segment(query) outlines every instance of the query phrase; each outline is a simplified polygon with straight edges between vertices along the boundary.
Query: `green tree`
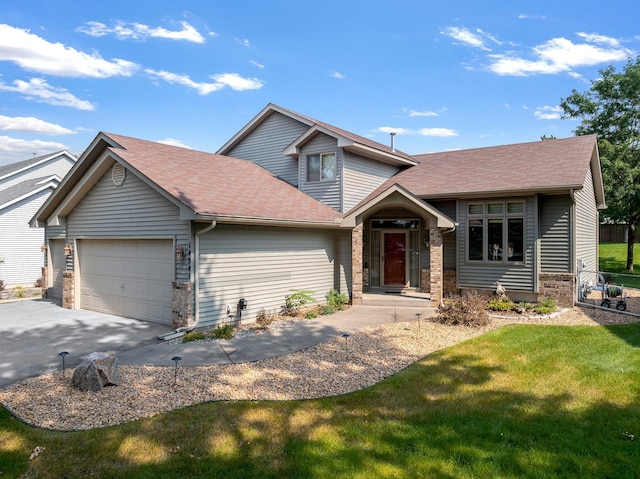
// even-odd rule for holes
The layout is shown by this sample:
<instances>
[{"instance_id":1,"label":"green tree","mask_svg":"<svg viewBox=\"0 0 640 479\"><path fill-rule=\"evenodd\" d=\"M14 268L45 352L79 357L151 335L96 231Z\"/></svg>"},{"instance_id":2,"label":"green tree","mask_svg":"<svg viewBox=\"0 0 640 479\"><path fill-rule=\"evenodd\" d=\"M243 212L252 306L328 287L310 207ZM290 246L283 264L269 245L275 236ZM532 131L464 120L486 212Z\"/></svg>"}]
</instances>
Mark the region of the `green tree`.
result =
<instances>
[{"instance_id":1,"label":"green tree","mask_svg":"<svg viewBox=\"0 0 640 479\"><path fill-rule=\"evenodd\" d=\"M563 119L582 119L581 124L575 130L575 135L597 134L599 141L599 146L607 204L604 216L616 222L628 223L627 270L633 271L633 248L636 236L636 230L640 222L640 55L635 59L629 59L622 71L618 73L612 65L598 71L602 77L592 81L589 91L579 93L574 89L569 97L562 100L560 104L564 111Z\"/></svg>"}]
</instances>

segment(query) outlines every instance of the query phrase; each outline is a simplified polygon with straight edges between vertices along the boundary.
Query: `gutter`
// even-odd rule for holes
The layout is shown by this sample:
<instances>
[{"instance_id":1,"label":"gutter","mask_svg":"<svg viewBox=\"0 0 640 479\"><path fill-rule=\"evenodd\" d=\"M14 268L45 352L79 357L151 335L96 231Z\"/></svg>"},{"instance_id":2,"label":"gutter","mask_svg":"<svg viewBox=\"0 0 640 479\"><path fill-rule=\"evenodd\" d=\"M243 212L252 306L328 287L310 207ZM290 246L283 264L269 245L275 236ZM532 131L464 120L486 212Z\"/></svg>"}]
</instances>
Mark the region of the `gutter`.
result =
<instances>
[{"instance_id":1,"label":"gutter","mask_svg":"<svg viewBox=\"0 0 640 479\"><path fill-rule=\"evenodd\" d=\"M197 300L198 296L198 287L199 283L197 263L199 257L200 245L200 236L201 236L214 229L217 225L217 221L213 220L208 226L195 233L195 252L191 259L192 270L194 273L194 305L195 319L194 323L188 326L177 328L174 332L158 336L159 339L164 340L170 340L184 336L186 333L192 331L197 328L200 320L199 305Z\"/></svg>"}]
</instances>

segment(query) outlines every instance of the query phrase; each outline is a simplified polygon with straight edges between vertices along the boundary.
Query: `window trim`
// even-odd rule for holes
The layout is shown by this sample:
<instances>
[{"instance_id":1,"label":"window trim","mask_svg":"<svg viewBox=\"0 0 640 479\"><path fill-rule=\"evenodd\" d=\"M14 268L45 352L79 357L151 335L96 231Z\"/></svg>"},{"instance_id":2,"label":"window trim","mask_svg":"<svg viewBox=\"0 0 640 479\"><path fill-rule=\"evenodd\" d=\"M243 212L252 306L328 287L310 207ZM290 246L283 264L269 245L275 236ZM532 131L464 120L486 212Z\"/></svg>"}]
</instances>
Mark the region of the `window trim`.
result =
<instances>
[{"instance_id":1,"label":"window trim","mask_svg":"<svg viewBox=\"0 0 640 479\"><path fill-rule=\"evenodd\" d=\"M465 261L472 264L477 264L503 266L520 265L525 264L526 238L526 200L507 200L500 200L470 201L466 203L466 210ZM522 259L516 260L510 260L504 253L509 247L509 219L522 219ZM502 226L502 243L501 252L502 258L499 260L493 260L489 259L489 221L497 219L501 220ZM471 220L482 220L482 259L470 259L470 238ZM497 205L501 204L501 212L497 213L489 213L490 205ZM518 212L509 212L509 205L518 204L522 206ZM482 212L470 213L473 207L477 210L479 206Z\"/></svg>"},{"instance_id":2,"label":"window trim","mask_svg":"<svg viewBox=\"0 0 640 479\"><path fill-rule=\"evenodd\" d=\"M310 153L305 155L305 182L309 183L334 182L338 180L338 158L337 151L327 151L320 153ZM330 178L323 178L323 158L329 155L332 155L334 159L334 177L329 179ZM310 180L309 177L309 157L317 156L319 160L319 179L317 180L314 179Z\"/></svg>"}]
</instances>

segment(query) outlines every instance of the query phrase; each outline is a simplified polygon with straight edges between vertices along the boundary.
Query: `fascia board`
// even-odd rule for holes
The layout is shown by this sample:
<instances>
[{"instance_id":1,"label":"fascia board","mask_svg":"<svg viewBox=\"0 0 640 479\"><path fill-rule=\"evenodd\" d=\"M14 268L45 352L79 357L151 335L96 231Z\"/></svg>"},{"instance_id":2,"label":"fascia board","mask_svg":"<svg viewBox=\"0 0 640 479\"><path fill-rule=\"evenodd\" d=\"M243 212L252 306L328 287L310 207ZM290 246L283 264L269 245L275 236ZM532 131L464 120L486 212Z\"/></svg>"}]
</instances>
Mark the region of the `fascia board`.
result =
<instances>
[{"instance_id":1,"label":"fascia board","mask_svg":"<svg viewBox=\"0 0 640 479\"><path fill-rule=\"evenodd\" d=\"M39 183L39 187L25 194L8 201L0 206L0 211L10 206L35 195L38 193L47 189L55 189L58 183L52 181L45 184Z\"/></svg>"}]
</instances>

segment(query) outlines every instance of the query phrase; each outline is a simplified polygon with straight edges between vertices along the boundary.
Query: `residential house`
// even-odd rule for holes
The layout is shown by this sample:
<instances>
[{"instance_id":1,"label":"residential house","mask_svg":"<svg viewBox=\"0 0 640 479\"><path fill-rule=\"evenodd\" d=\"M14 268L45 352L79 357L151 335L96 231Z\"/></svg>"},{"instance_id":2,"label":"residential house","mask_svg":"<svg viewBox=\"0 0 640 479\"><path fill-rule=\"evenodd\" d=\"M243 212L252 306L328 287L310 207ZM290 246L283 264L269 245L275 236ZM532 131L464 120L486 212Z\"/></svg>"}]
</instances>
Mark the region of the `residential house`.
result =
<instances>
[{"instance_id":1,"label":"residential house","mask_svg":"<svg viewBox=\"0 0 640 479\"><path fill-rule=\"evenodd\" d=\"M598 209L605 205L596 140L594 136L414 156L270 103L214 155L107 133L98 135L56 191L34 216L33 225L45 226L49 252L46 282L48 291L62 299L63 305L164 322L175 327L190 325L207 326L241 318L252 320L260 310L278 310L292 289L312 289L320 301L331 288L349 294L354 304L362 304L365 294L427 292L433 306L441 302L445 294L477 290L493 290L499 280L514 299L534 300L550 294L564 304L574 303L577 261L582 261L587 269L597 269Z\"/></svg>"},{"instance_id":2,"label":"residential house","mask_svg":"<svg viewBox=\"0 0 640 479\"><path fill-rule=\"evenodd\" d=\"M31 286L41 277L44 260L42 249L44 242L44 231L30 228L29 222L35 213L49 196L77 159L65 151L58 152L7 165L0 166L0 277L7 287L20 285Z\"/></svg>"}]
</instances>

